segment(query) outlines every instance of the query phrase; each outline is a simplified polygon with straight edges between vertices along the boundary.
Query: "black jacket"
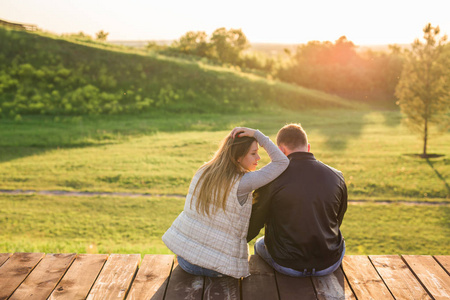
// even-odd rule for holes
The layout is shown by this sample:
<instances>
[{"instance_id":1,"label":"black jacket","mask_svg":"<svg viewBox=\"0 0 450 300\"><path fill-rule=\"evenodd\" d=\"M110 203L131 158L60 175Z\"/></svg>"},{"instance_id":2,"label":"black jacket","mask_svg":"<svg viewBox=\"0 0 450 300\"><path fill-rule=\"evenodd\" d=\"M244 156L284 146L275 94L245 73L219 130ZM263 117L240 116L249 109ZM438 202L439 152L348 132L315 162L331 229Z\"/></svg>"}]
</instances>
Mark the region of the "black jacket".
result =
<instances>
[{"instance_id":1,"label":"black jacket","mask_svg":"<svg viewBox=\"0 0 450 300\"><path fill-rule=\"evenodd\" d=\"M328 268L339 260L343 250L343 238L339 229L347 208L347 188L341 172L324 164L316 159L312 153L306 152L294 152L289 155L290 163L288 167L277 179L255 191L253 197L253 205L247 240L249 241L258 235L261 228L265 225L265 243L271 256L279 265L302 271L314 268L318 271Z\"/></svg>"}]
</instances>

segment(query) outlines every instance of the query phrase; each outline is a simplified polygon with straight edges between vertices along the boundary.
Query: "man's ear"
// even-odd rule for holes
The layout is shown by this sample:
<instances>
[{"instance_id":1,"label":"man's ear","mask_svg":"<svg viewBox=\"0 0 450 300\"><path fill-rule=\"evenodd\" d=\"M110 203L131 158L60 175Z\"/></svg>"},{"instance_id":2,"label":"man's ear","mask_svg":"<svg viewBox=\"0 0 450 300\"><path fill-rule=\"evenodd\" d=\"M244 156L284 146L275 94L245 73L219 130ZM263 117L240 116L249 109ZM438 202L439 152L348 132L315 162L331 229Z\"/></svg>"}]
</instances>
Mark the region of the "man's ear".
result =
<instances>
[{"instance_id":1,"label":"man's ear","mask_svg":"<svg viewBox=\"0 0 450 300\"><path fill-rule=\"evenodd\" d=\"M281 145L278 145L278 147L283 153L284 154L286 155L286 151L287 153L286 148L283 144L279 144Z\"/></svg>"},{"instance_id":2,"label":"man's ear","mask_svg":"<svg viewBox=\"0 0 450 300\"><path fill-rule=\"evenodd\" d=\"M311 146L308 142L307 151L310 152Z\"/></svg>"}]
</instances>

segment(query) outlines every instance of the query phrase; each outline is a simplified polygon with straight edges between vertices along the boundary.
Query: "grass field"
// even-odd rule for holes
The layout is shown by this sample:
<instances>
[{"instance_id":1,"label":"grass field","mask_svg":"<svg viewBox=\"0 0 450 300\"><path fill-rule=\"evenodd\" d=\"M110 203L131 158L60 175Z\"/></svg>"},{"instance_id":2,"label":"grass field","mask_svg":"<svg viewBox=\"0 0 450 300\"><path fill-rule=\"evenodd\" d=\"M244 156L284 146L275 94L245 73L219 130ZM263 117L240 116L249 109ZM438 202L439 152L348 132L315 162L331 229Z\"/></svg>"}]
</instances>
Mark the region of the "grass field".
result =
<instances>
[{"instance_id":1,"label":"grass field","mask_svg":"<svg viewBox=\"0 0 450 300\"><path fill-rule=\"evenodd\" d=\"M184 199L169 197L132 198L110 197L67 197L32 195L5 195L0 197L0 252L28 251L39 252L116 253L170 253L161 240L162 235L183 208ZM449 244L450 230L450 206L418 206L394 204L390 205L362 204L364 205L350 205L344 220L342 231L346 241L348 254L450 254ZM252 253L255 239L250 244Z\"/></svg>"},{"instance_id":2,"label":"grass field","mask_svg":"<svg viewBox=\"0 0 450 300\"><path fill-rule=\"evenodd\" d=\"M301 122L308 133L313 152L318 159L343 171L349 190L349 200L367 200L366 204L350 205L342 228L347 244L347 254L450 254L449 165L450 134L431 138L429 152L446 155L426 161L410 155L421 151L420 140L400 124L400 113L395 111L335 110L292 112L282 110L256 114L219 115L215 114L197 115L153 115L61 118L41 117L24 117L22 121L0 120L0 189L25 189L79 191L114 191L138 193L185 194L191 178L197 168L212 155L221 139L236 125L258 128L274 140L277 130L287 122ZM160 237L183 208L183 197L87 197L28 195L0 195L0 252L21 251L111 253L169 253ZM447 203L440 206L432 206L399 204L383 205L373 204L371 200L429 201ZM267 155L261 149L263 165L269 161Z\"/></svg>"},{"instance_id":3,"label":"grass field","mask_svg":"<svg viewBox=\"0 0 450 300\"><path fill-rule=\"evenodd\" d=\"M79 191L112 191L167 194L185 194L193 174L200 165L211 157L221 139L236 125L258 128L274 140L277 130L288 122L301 122L308 133L313 152L318 159L342 171L348 183L350 199L363 200L449 201L449 163L450 135L431 136L428 152L448 155L439 158L424 160L408 155L421 152L421 141L400 124L400 114L394 111L342 110L291 112L281 111L270 113L235 115L153 115L70 118L55 120L49 117L26 117L20 122L0 120L0 188L5 189L25 189ZM261 150L263 156L262 165L268 162L268 156Z\"/></svg>"}]
</instances>

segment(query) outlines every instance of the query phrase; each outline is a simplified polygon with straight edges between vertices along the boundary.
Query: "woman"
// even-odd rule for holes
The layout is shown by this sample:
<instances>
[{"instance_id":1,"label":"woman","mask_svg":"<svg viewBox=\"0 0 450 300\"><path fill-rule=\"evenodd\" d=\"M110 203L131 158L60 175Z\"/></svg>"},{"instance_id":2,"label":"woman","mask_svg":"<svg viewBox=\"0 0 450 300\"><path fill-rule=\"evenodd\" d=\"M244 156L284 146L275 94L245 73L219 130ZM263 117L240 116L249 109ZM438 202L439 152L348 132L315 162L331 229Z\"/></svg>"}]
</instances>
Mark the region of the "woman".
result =
<instances>
[{"instance_id":1,"label":"woman","mask_svg":"<svg viewBox=\"0 0 450 300\"><path fill-rule=\"evenodd\" d=\"M270 139L257 130L242 127L238 127L233 129L224 140L212 159L201 167L194 176L191 182L183 211L176 219L162 238L167 247L178 256L178 265L187 272L196 275L215 277L226 275L237 278L249 276L248 255L248 249L246 238L252 206L251 192L256 189L270 182L281 174L287 167L289 162L287 158ZM255 172L260 157L258 153L258 142L268 153L272 162Z\"/></svg>"}]
</instances>

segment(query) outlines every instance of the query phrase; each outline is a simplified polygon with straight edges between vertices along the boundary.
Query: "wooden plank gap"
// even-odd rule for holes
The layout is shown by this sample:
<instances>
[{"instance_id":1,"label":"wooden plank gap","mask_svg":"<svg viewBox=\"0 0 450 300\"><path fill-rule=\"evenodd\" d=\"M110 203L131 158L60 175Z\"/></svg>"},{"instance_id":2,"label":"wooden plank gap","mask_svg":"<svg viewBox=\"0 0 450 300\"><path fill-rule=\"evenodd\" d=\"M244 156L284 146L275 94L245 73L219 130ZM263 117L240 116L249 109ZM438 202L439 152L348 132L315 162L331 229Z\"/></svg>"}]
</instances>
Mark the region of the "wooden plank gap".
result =
<instances>
[{"instance_id":1,"label":"wooden plank gap","mask_svg":"<svg viewBox=\"0 0 450 300\"><path fill-rule=\"evenodd\" d=\"M62 275L56 284L54 288L51 292L53 293L53 292L59 284L64 276L65 276L70 268L74 262L76 258L79 255L75 253L74 252L74 257L67 268Z\"/></svg>"},{"instance_id":2,"label":"wooden plank gap","mask_svg":"<svg viewBox=\"0 0 450 300\"><path fill-rule=\"evenodd\" d=\"M388 288L396 299L432 299L414 274L403 260L397 255L371 255L369 258Z\"/></svg>"},{"instance_id":3,"label":"wooden plank gap","mask_svg":"<svg viewBox=\"0 0 450 300\"><path fill-rule=\"evenodd\" d=\"M169 280L173 265L174 259L174 255L145 255L143 260L134 279L133 283L127 296L128 300L135 299L163 299L167 288L167 284Z\"/></svg>"},{"instance_id":4,"label":"wooden plank gap","mask_svg":"<svg viewBox=\"0 0 450 300\"><path fill-rule=\"evenodd\" d=\"M342 265L344 271L347 276L350 285L355 295L359 299L393 299L392 295L375 269L367 256L359 255L353 256L345 256Z\"/></svg>"},{"instance_id":5,"label":"wooden plank gap","mask_svg":"<svg viewBox=\"0 0 450 300\"><path fill-rule=\"evenodd\" d=\"M277 274L279 274L278 272L274 271L275 281L277 291L278 297L278 299L282 299L280 293L280 289L278 281L279 279Z\"/></svg>"},{"instance_id":6,"label":"wooden plank gap","mask_svg":"<svg viewBox=\"0 0 450 300\"><path fill-rule=\"evenodd\" d=\"M111 254L99 276L96 281L87 298L88 300L97 299L124 299L131 285L131 281L137 270L140 260L140 254Z\"/></svg>"},{"instance_id":7,"label":"wooden plank gap","mask_svg":"<svg viewBox=\"0 0 450 300\"><path fill-rule=\"evenodd\" d=\"M178 264L177 258L174 261L173 267L167 287L165 296L164 300L177 300L182 299L197 300L201 300L203 295L204 285L204 277L192 275L184 271Z\"/></svg>"},{"instance_id":8,"label":"wooden plank gap","mask_svg":"<svg viewBox=\"0 0 450 300\"><path fill-rule=\"evenodd\" d=\"M89 291L87 295L89 295L91 293L93 286L94 288L95 281L96 283L105 266L109 258L110 254L106 254L106 258L99 271L93 283L89 289ZM87 297L88 296L84 297L87 298Z\"/></svg>"},{"instance_id":9,"label":"wooden plank gap","mask_svg":"<svg viewBox=\"0 0 450 300\"><path fill-rule=\"evenodd\" d=\"M294 277L288 276L278 272L275 272L275 280L277 284L278 295L279 299L285 300L294 299L299 299L299 294L301 299L316 299L317 295L312 281L310 277Z\"/></svg>"},{"instance_id":10,"label":"wooden plank gap","mask_svg":"<svg viewBox=\"0 0 450 300\"><path fill-rule=\"evenodd\" d=\"M438 263L447 273L450 277L450 256L433 256L433 257Z\"/></svg>"},{"instance_id":11,"label":"wooden plank gap","mask_svg":"<svg viewBox=\"0 0 450 300\"><path fill-rule=\"evenodd\" d=\"M73 252L68 254L47 254L39 263L12 295L11 294L10 300L30 299L47 299L54 289L61 278L77 255Z\"/></svg>"},{"instance_id":12,"label":"wooden plank gap","mask_svg":"<svg viewBox=\"0 0 450 300\"><path fill-rule=\"evenodd\" d=\"M311 280L314 286L316 293L317 299L323 300L326 299L356 299L355 295L349 284L345 275L341 268L339 268L332 273L328 275L324 276L311 277Z\"/></svg>"},{"instance_id":13,"label":"wooden plank gap","mask_svg":"<svg viewBox=\"0 0 450 300\"><path fill-rule=\"evenodd\" d=\"M402 258L414 273L427 291L434 299L450 299L450 277L447 273L438 263L434 258L428 255L402 255Z\"/></svg>"},{"instance_id":14,"label":"wooden plank gap","mask_svg":"<svg viewBox=\"0 0 450 300\"><path fill-rule=\"evenodd\" d=\"M387 285L385 280L381 275L379 271L375 266L373 262L370 257L371 257L370 255L368 256L367 257L372 266L375 270L378 275L384 284L391 295L394 299L396 298L392 292L390 287Z\"/></svg>"},{"instance_id":15,"label":"wooden plank gap","mask_svg":"<svg viewBox=\"0 0 450 300\"><path fill-rule=\"evenodd\" d=\"M413 269L408 263L403 256L402 254L401 257L404 262L408 267L411 272L412 272L414 276L417 280L427 292L427 293L431 298L432 296L432 294L424 283L419 277Z\"/></svg>"},{"instance_id":16,"label":"wooden plank gap","mask_svg":"<svg viewBox=\"0 0 450 300\"><path fill-rule=\"evenodd\" d=\"M341 266L339 268L342 272L347 281L347 282L349 285L349 287L353 294L356 295L354 290L350 283L350 281L346 274L344 269L343 268L342 263ZM355 297L356 299L356 296Z\"/></svg>"},{"instance_id":17,"label":"wooden plank gap","mask_svg":"<svg viewBox=\"0 0 450 300\"><path fill-rule=\"evenodd\" d=\"M169 282L171 278L173 273L173 269L175 268L175 258L172 263L172 266L170 271L169 276L167 280L167 283L164 291L164 295L163 299L166 299L166 296Z\"/></svg>"},{"instance_id":18,"label":"wooden plank gap","mask_svg":"<svg viewBox=\"0 0 450 300\"><path fill-rule=\"evenodd\" d=\"M279 299L278 290L276 282L275 274L274 269L265 262L259 255L255 254L249 258L250 275L242 280L242 299L256 299L261 300L266 299L270 300Z\"/></svg>"},{"instance_id":19,"label":"wooden plank gap","mask_svg":"<svg viewBox=\"0 0 450 300\"><path fill-rule=\"evenodd\" d=\"M81 300L86 298L99 275L107 259L108 255L104 254L79 254L74 260L73 262L50 296L48 300L71 299Z\"/></svg>"},{"instance_id":20,"label":"wooden plank gap","mask_svg":"<svg viewBox=\"0 0 450 300\"><path fill-rule=\"evenodd\" d=\"M7 299L12 295L27 277L34 269L39 263L45 255L45 253L14 253L2 266L0 269L0 300Z\"/></svg>"},{"instance_id":21,"label":"wooden plank gap","mask_svg":"<svg viewBox=\"0 0 450 300\"><path fill-rule=\"evenodd\" d=\"M0 253L0 267L8 260L11 255L12 257L12 253Z\"/></svg>"}]
</instances>

